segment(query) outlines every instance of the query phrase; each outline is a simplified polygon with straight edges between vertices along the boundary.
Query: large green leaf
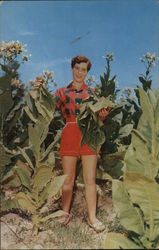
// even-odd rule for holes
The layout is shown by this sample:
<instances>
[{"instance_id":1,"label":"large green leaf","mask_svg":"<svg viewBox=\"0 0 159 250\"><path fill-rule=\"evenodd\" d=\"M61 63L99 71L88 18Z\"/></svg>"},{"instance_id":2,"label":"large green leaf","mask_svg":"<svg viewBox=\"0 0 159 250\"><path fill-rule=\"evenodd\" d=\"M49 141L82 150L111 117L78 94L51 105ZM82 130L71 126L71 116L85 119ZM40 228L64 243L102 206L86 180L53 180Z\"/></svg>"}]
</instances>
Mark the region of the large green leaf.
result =
<instances>
[{"instance_id":1,"label":"large green leaf","mask_svg":"<svg viewBox=\"0 0 159 250\"><path fill-rule=\"evenodd\" d=\"M19 150L22 155L28 164L30 168L32 168L34 171L34 167L33 164L31 160L25 151L25 147L24 149L19 147L18 148Z\"/></svg>"},{"instance_id":2,"label":"large green leaf","mask_svg":"<svg viewBox=\"0 0 159 250\"><path fill-rule=\"evenodd\" d=\"M116 106L116 104L112 103L109 98L105 98L103 97L99 98L95 96L91 97L90 97L82 102L80 106L80 113L77 118L77 123L82 133L82 139L81 144L87 144L91 147L90 148L97 152L98 154L101 147L101 146L105 141L105 135L103 127L104 124L99 118L98 112L103 108L112 107Z\"/></svg>"},{"instance_id":3,"label":"large green leaf","mask_svg":"<svg viewBox=\"0 0 159 250\"><path fill-rule=\"evenodd\" d=\"M21 181L21 184L30 190L31 188L31 179L27 172L24 170L17 167L14 167L14 170L18 175Z\"/></svg>"},{"instance_id":4,"label":"large green leaf","mask_svg":"<svg viewBox=\"0 0 159 250\"><path fill-rule=\"evenodd\" d=\"M19 203L20 207L24 210L27 210L33 214L36 212L36 208L34 203L33 200L31 200L29 196L26 194L22 192L20 192L16 194L12 197Z\"/></svg>"},{"instance_id":5,"label":"large green leaf","mask_svg":"<svg viewBox=\"0 0 159 250\"><path fill-rule=\"evenodd\" d=\"M156 133L158 129L156 125L157 125L155 119L156 118L155 115L156 111L153 106L155 101L154 101L152 105L152 100L150 99L149 98L145 91L141 88L139 88L140 98L141 105L142 111L142 115L138 125L138 129L144 136L147 139L149 147L153 156L156 157L157 153L156 152L156 146L158 151L159 147L158 146L158 138L157 140L158 134L156 134ZM157 109L157 104L156 106ZM157 99L156 102L157 103Z\"/></svg>"},{"instance_id":6,"label":"large green leaf","mask_svg":"<svg viewBox=\"0 0 159 250\"><path fill-rule=\"evenodd\" d=\"M39 101L37 101L36 100L35 105L37 109L39 114L41 114L45 119L49 118L47 116L47 114L44 109L42 105L41 105Z\"/></svg>"},{"instance_id":7,"label":"large green leaf","mask_svg":"<svg viewBox=\"0 0 159 250\"><path fill-rule=\"evenodd\" d=\"M16 165L18 168L24 170L29 177L31 176L32 172L31 168L29 167L27 163L22 162L21 160L17 160Z\"/></svg>"},{"instance_id":8,"label":"large green leaf","mask_svg":"<svg viewBox=\"0 0 159 250\"><path fill-rule=\"evenodd\" d=\"M81 144L83 145L84 144L88 144L92 150L93 149L96 152L98 153L100 149L102 144L103 144L105 140L105 136L104 133L99 127L95 126L93 128L93 123L90 125L92 128L87 127L87 133L86 131L82 138Z\"/></svg>"},{"instance_id":9,"label":"large green leaf","mask_svg":"<svg viewBox=\"0 0 159 250\"><path fill-rule=\"evenodd\" d=\"M154 225L159 222L159 185L152 179L143 175L138 173L129 172L125 174L124 179L124 183L127 190L130 195L132 202L140 207L143 213L145 222L149 225L150 229L149 239L153 241L154 234L153 236Z\"/></svg>"},{"instance_id":10,"label":"large green leaf","mask_svg":"<svg viewBox=\"0 0 159 250\"><path fill-rule=\"evenodd\" d=\"M46 110L46 111L51 120L52 120L56 106L54 97L53 96L47 89L42 88L41 91L42 94L40 96L40 101L44 108L45 106Z\"/></svg>"},{"instance_id":11,"label":"large green leaf","mask_svg":"<svg viewBox=\"0 0 159 250\"><path fill-rule=\"evenodd\" d=\"M139 90L140 100L141 106L144 117L146 120L150 125L153 130L154 127L154 114L152 106L148 97L145 91L140 87L139 86Z\"/></svg>"},{"instance_id":12,"label":"large green leaf","mask_svg":"<svg viewBox=\"0 0 159 250\"><path fill-rule=\"evenodd\" d=\"M144 223L143 223L141 215L139 213L138 209L134 207L126 190L123 182L117 180L113 180L112 185L113 198L113 202L119 214L120 222L125 228L126 229L130 231L134 231L136 233L140 235L143 235L144 233Z\"/></svg>"},{"instance_id":13,"label":"large green leaf","mask_svg":"<svg viewBox=\"0 0 159 250\"><path fill-rule=\"evenodd\" d=\"M5 75L5 76L0 77L0 90L3 92L7 90L10 90L11 88L11 77L9 75Z\"/></svg>"},{"instance_id":14,"label":"large green leaf","mask_svg":"<svg viewBox=\"0 0 159 250\"><path fill-rule=\"evenodd\" d=\"M156 98L157 100L155 112L155 123L156 135L156 139L155 154L156 157L159 161L159 88L157 92L156 90Z\"/></svg>"},{"instance_id":15,"label":"large green leaf","mask_svg":"<svg viewBox=\"0 0 159 250\"><path fill-rule=\"evenodd\" d=\"M96 176L97 179L106 180L112 181L113 178L108 174L107 173L103 171L98 168L97 167Z\"/></svg>"},{"instance_id":16,"label":"large green leaf","mask_svg":"<svg viewBox=\"0 0 159 250\"><path fill-rule=\"evenodd\" d=\"M40 195L40 203L41 205L44 204L45 201L50 198L54 197L60 190L66 178L66 175L60 175L62 176L57 176L52 179L51 182L48 183L45 188Z\"/></svg>"},{"instance_id":17,"label":"large green leaf","mask_svg":"<svg viewBox=\"0 0 159 250\"><path fill-rule=\"evenodd\" d=\"M50 144L42 155L40 161L42 161L47 157L50 152L55 146L59 140L61 135L61 131L59 130L54 138L53 142Z\"/></svg>"},{"instance_id":18,"label":"large green leaf","mask_svg":"<svg viewBox=\"0 0 159 250\"><path fill-rule=\"evenodd\" d=\"M155 116L156 128L156 132L158 136L159 134L159 88L157 92L156 90L156 99L157 99L155 112Z\"/></svg>"},{"instance_id":19,"label":"large green leaf","mask_svg":"<svg viewBox=\"0 0 159 250\"><path fill-rule=\"evenodd\" d=\"M62 210L59 210L55 212L40 219L41 222L45 222L49 220L49 219L53 219L57 217L60 217L66 213Z\"/></svg>"},{"instance_id":20,"label":"large green leaf","mask_svg":"<svg viewBox=\"0 0 159 250\"><path fill-rule=\"evenodd\" d=\"M30 111L33 115L37 116L37 111L35 106L35 102L31 95L30 96L30 91L28 91L25 93L24 100L24 101Z\"/></svg>"},{"instance_id":21,"label":"large green leaf","mask_svg":"<svg viewBox=\"0 0 159 250\"><path fill-rule=\"evenodd\" d=\"M109 107L113 107L116 105L110 101L109 98L107 98L101 97L95 104L89 103L88 102L88 107L90 108L93 113L99 112L101 109Z\"/></svg>"},{"instance_id":22,"label":"large green leaf","mask_svg":"<svg viewBox=\"0 0 159 250\"><path fill-rule=\"evenodd\" d=\"M53 95L46 89L42 88L38 88L34 86L29 90L30 97L31 95L32 100L34 100L34 106L35 106L39 114L48 122L50 122L53 118L54 113L55 109L55 101ZM33 104L31 104L32 105L33 107Z\"/></svg>"},{"instance_id":23,"label":"large green leaf","mask_svg":"<svg viewBox=\"0 0 159 250\"><path fill-rule=\"evenodd\" d=\"M114 178L120 178L118 177L122 176L123 172L122 170L123 166L124 162L123 164L124 156L126 151L120 151L122 152L117 152L110 154L103 154L102 156L104 168L106 172Z\"/></svg>"},{"instance_id":24,"label":"large green leaf","mask_svg":"<svg viewBox=\"0 0 159 250\"><path fill-rule=\"evenodd\" d=\"M124 158L126 151L124 150L125 151L120 151L119 153L119 151L114 153L108 154L104 154L102 157L106 165L112 167L110 166L114 166L114 163L115 165L118 161L122 161Z\"/></svg>"},{"instance_id":25,"label":"large green leaf","mask_svg":"<svg viewBox=\"0 0 159 250\"><path fill-rule=\"evenodd\" d=\"M46 121L49 122L53 119L53 111L50 112L45 106L42 106L40 102L36 101L35 104L37 109L39 113L40 114L44 117L42 118L45 118Z\"/></svg>"},{"instance_id":26,"label":"large green leaf","mask_svg":"<svg viewBox=\"0 0 159 250\"><path fill-rule=\"evenodd\" d=\"M35 173L32 179L33 184L33 188L38 190L39 193L44 187L45 184L46 186L46 184L50 179L52 176L52 170L49 166L45 166L41 165L41 166L37 168Z\"/></svg>"},{"instance_id":27,"label":"large green leaf","mask_svg":"<svg viewBox=\"0 0 159 250\"><path fill-rule=\"evenodd\" d=\"M152 129L150 125L145 119L143 115L141 115L138 125L137 129L143 136L147 142L147 145L150 152L152 152Z\"/></svg>"},{"instance_id":28,"label":"large green leaf","mask_svg":"<svg viewBox=\"0 0 159 250\"><path fill-rule=\"evenodd\" d=\"M40 91L39 87L34 86L33 85L29 91L30 96L34 99L35 102L39 97L39 93Z\"/></svg>"},{"instance_id":29,"label":"large green leaf","mask_svg":"<svg viewBox=\"0 0 159 250\"><path fill-rule=\"evenodd\" d=\"M105 238L104 241L104 249L143 249L143 247L141 246L139 246L129 239L124 236L123 234L117 233L108 233Z\"/></svg>"},{"instance_id":30,"label":"large green leaf","mask_svg":"<svg viewBox=\"0 0 159 250\"><path fill-rule=\"evenodd\" d=\"M119 125L122 125L123 113L121 112L119 113L118 113L113 117L112 118L113 121L119 123Z\"/></svg>"},{"instance_id":31,"label":"large green leaf","mask_svg":"<svg viewBox=\"0 0 159 250\"><path fill-rule=\"evenodd\" d=\"M34 128L31 124L28 129L29 135L29 145L32 146L32 150L37 161L39 161L40 157L40 147L42 142L41 142L40 138L41 132L44 128L44 126L40 123L36 123L36 125L34 125Z\"/></svg>"},{"instance_id":32,"label":"large green leaf","mask_svg":"<svg viewBox=\"0 0 159 250\"><path fill-rule=\"evenodd\" d=\"M41 161L41 160L40 158L40 163L38 164L42 165L46 165L53 169L55 165L55 155L54 151L50 151L52 152L48 153L47 157L43 158L45 159Z\"/></svg>"},{"instance_id":33,"label":"large green leaf","mask_svg":"<svg viewBox=\"0 0 159 250\"><path fill-rule=\"evenodd\" d=\"M3 187L7 188L5 189L10 188L16 188L21 186L21 181L19 177L16 172L12 169L13 170L11 170L3 177L2 181Z\"/></svg>"},{"instance_id":34,"label":"large green leaf","mask_svg":"<svg viewBox=\"0 0 159 250\"><path fill-rule=\"evenodd\" d=\"M154 112L154 114L156 110L157 100L156 95L155 97L155 92L150 89L147 91L147 95L152 106Z\"/></svg>"},{"instance_id":35,"label":"large green leaf","mask_svg":"<svg viewBox=\"0 0 159 250\"><path fill-rule=\"evenodd\" d=\"M19 119L21 112L22 105L18 104L20 105L17 105L13 108L11 110L7 116L6 121L7 122L9 126L7 128L8 132L7 130L8 134L10 131L12 134L12 129L14 130ZM19 108L19 109L16 108L20 107Z\"/></svg>"},{"instance_id":36,"label":"large green leaf","mask_svg":"<svg viewBox=\"0 0 159 250\"><path fill-rule=\"evenodd\" d=\"M38 117L35 116L35 113L32 113L29 108L30 107L25 106L24 109L26 113L32 121L36 123L38 121Z\"/></svg>"},{"instance_id":37,"label":"large green leaf","mask_svg":"<svg viewBox=\"0 0 159 250\"><path fill-rule=\"evenodd\" d=\"M8 211L14 208L15 209L20 208L20 206L17 200L13 199L8 199L6 200L2 200L1 203L0 211L3 212L4 211Z\"/></svg>"},{"instance_id":38,"label":"large green leaf","mask_svg":"<svg viewBox=\"0 0 159 250\"><path fill-rule=\"evenodd\" d=\"M120 128L119 131L119 138L127 137L131 132L133 128L133 124L126 124L126 125Z\"/></svg>"},{"instance_id":39,"label":"large green leaf","mask_svg":"<svg viewBox=\"0 0 159 250\"><path fill-rule=\"evenodd\" d=\"M125 155L125 157L124 159L126 163L126 169L124 170L138 172L143 174L151 178L155 178L158 172L159 168L159 162L151 153L148 147L147 141L145 139L139 131L135 130L133 130L132 133L132 145L130 146L129 147Z\"/></svg>"},{"instance_id":40,"label":"large green leaf","mask_svg":"<svg viewBox=\"0 0 159 250\"><path fill-rule=\"evenodd\" d=\"M11 162L11 158L14 156L12 155L9 153L8 153L6 148L1 144L0 145L0 175L2 170L3 172L2 167L3 167L7 165Z\"/></svg>"},{"instance_id":41,"label":"large green leaf","mask_svg":"<svg viewBox=\"0 0 159 250\"><path fill-rule=\"evenodd\" d=\"M154 225L153 236L154 236L153 239L154 237L154 241L155 243L159 244L159 222ZM159 246L159 245L158 245L158 246Z\"/></svg>"},{"instance_id":42,"label":"large green leaf","mask_svg":"<svg viewBox=\"0 0 159 250\"><path fill-rule=\"evenodd\" d=\"M34 153L35 157L38 163L39 160L40 162L41 154L41 146L45 139L47 135L48 131L48 125L44 119L43 121L41 121L37 122L34 126L29 126L29 142L32 147L32 149Z\"/></svg>"},{"instance_id":43,"label":"large green leaf","mask_svg":"<svg viewBox=\"0 0 159 250\"><path fill-rule=\"evenodd\" d=\"M14 103L12 99L10 90L7 90L1 94L0 95L0 114L7 114L8 112L12 107Z\"/></svg>"}]
</instances>

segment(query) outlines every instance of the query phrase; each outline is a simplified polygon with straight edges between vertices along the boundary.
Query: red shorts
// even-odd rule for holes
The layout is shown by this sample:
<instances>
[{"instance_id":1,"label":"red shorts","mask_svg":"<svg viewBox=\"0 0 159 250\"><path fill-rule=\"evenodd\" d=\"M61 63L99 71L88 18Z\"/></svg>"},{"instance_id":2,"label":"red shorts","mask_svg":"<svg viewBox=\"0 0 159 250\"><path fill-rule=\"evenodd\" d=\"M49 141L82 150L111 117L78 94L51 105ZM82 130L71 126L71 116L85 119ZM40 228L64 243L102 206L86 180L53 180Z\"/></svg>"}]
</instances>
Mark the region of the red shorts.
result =
<instances>
[{"instance_id":1,"label":"red shorts","mask_svg":"<svg viewBox=\"0 0 159 250\"><path fill-rule=\"evenodd\" d=\"M60 156L71 156L90 155L96 155L96 152L93 150L86 144L81 145L81 141L82 135L80 130L76 122L67 122L62 132L61 138L60 149Z\"/></svg>"}]
</instances>

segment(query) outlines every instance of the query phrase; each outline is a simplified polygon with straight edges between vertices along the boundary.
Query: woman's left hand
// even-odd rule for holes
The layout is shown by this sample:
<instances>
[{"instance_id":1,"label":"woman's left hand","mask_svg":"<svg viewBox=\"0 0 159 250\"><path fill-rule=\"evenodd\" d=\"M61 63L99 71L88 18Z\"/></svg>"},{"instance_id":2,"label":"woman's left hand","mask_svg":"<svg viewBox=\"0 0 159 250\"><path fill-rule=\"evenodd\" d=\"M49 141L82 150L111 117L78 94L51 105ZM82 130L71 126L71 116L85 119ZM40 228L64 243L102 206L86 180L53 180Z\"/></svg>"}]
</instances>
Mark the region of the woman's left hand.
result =
<instances>
[{"instance_id":1,"label":"woman's left hand","mask_svg":"<svg viewBox=\"0 0 159 250\"><path fill-rule=\"evenodd\" d=\"M109 113L109 111L108 111L104 108L100 110L99 113L99 119L102 121L104 121Z\"/></svg>"}]
</instances>

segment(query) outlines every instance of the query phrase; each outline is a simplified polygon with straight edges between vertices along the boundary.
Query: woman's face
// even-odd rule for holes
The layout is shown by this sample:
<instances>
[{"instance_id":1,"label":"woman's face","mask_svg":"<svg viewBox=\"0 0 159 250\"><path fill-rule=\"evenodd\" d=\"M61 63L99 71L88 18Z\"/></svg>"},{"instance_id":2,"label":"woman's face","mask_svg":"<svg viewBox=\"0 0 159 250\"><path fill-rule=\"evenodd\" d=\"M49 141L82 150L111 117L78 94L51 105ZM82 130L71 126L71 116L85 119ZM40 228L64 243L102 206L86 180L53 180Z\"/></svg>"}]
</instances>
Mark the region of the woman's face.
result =
<instances>
[{"instance_id":1,"label":"woman's face","mask_svg":"<svg viewBox=\"0 0 159 250\"><path fill-rule=\"evenodd\" d=\"M77 83L83 83L87 74L87 65L88 63L83 62L81 63L78 64L78 63L75 64L72 70L73 77L73 81Z\"/></svg>"}]
</instances>

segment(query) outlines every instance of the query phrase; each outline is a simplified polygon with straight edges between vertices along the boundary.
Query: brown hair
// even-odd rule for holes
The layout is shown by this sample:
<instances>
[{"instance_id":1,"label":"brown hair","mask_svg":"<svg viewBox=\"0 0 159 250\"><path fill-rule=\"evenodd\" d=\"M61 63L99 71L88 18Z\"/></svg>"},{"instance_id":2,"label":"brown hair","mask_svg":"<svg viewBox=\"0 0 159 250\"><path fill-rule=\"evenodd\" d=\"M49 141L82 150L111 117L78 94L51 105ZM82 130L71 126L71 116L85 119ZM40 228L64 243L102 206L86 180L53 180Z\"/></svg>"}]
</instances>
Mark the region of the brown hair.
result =
<instances>
[{"instance_id":1,"label":"brown hair","mask_svg":"<svg viewBox=\"0 0 159 250\"><path fill-rule=\"evenodd\" d=\"M75 64L78 63L79 64L83 62L88 63L87 66L87 71L89 71L91 67L91 63L89 59L85 56L78 55L74 57L73 56L71 63L71 67L74 68Z\"/></svg>"}]
</instances>

